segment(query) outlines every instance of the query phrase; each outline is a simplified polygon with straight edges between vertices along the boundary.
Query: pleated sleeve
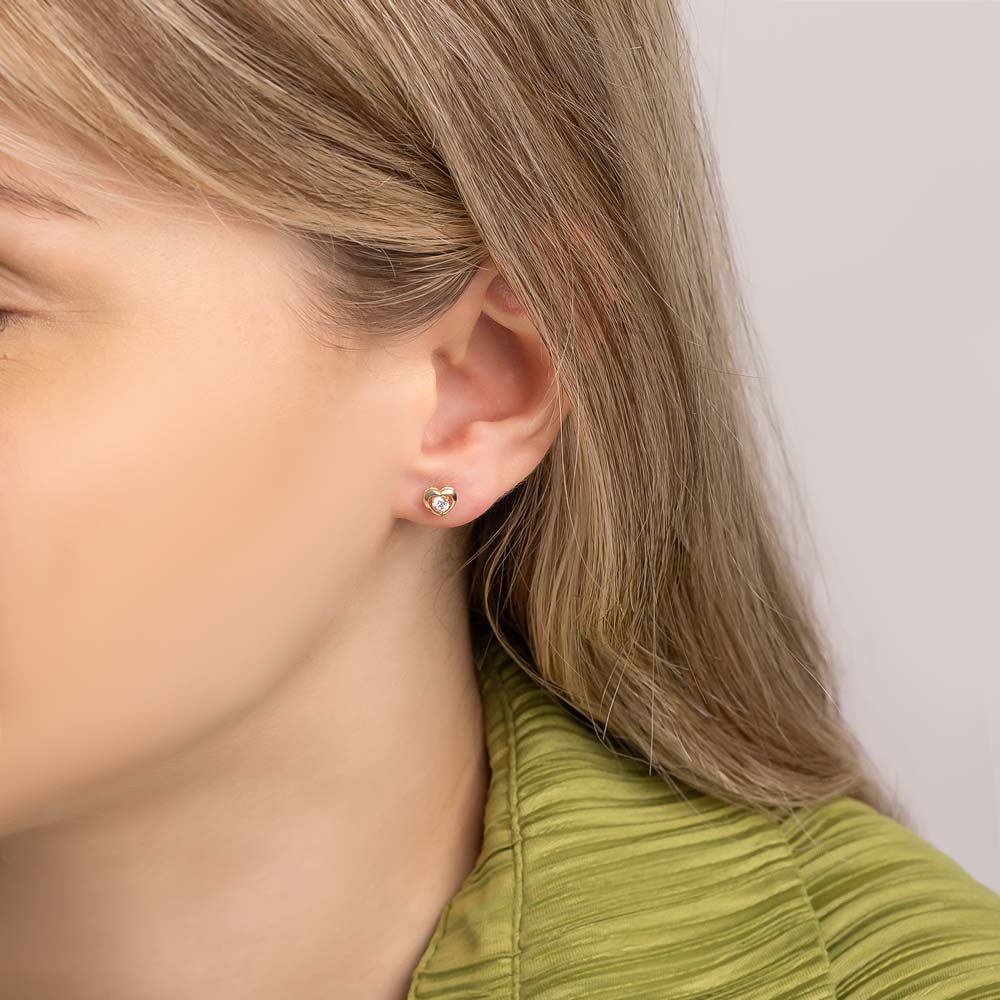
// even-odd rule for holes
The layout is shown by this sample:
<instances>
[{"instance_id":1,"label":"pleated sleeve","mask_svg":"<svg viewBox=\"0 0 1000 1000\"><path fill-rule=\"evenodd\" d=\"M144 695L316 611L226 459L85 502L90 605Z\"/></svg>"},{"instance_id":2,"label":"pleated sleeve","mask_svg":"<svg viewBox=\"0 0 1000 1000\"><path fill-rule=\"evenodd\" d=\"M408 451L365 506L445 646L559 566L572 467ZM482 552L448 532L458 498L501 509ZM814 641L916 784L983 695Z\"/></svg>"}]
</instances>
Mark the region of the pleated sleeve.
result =
<instances>
[{"instance_id":1,"label":"pleated sleeve","mask_svg":"<svg viewBox=\"0 0 1000 1000\"><path fill-rule=\"evenodd\" d=\"M842 798L787 818L782 824L817 919L819 935L828 955L830 977L837 1000L1000 1000L1000 896L974 878L954 860L902 824L851 798Z\"/></svg>"}]
</instances>

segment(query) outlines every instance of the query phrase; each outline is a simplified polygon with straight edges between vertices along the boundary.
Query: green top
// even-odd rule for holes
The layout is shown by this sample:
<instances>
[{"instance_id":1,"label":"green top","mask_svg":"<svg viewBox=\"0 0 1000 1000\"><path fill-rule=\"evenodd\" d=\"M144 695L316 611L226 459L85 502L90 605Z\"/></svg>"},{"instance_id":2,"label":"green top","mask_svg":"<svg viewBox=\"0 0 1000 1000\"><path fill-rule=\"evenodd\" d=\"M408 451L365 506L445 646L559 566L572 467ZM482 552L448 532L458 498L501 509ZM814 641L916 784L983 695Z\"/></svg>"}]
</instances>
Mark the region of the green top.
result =
<instances>
[{"instance_id":1,"label":"green top","mask_svg":"<svg viewBox=\"0 0 1000 1000\"><path fill-rule=\"evenodd\" d=\"M904 826L851 797L837 799L779 822L688 788L681 794L635 759L616 754L493 643L479 673L491 776L485 808L483 844L474 867L444 909L412 978L407 1000L905 1000L998 1000L1000 996L1000 898L951 859Z\"/></svg>"}]
</instances>

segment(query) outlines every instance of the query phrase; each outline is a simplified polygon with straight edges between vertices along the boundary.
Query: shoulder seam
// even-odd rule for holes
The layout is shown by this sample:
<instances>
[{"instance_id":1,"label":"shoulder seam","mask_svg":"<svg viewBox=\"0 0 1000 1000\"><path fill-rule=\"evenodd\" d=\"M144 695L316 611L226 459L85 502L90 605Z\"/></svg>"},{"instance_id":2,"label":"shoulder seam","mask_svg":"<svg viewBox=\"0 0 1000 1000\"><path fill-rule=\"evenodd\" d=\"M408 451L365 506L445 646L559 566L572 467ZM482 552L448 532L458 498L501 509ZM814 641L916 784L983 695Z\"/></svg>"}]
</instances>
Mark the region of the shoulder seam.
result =
<instances>
[{"instance_id":1,"label":"shoulder seam","mask_svg":"<svg viewBox=\"0 0 1000 1000\"><path fill-rule=\"evenodd\" d=\"M782 842L785 846L786 854L793 867L813 921L817 941L822 950L825 961L827 981L830 991L831 1000L841 1000L837 984L833 975L832 964L829 949L825 940L817 911L806 880L799 863L798 857L794 847L788 837L785 825L785 819L777 822Z\"/></svg>"}]
</instances>

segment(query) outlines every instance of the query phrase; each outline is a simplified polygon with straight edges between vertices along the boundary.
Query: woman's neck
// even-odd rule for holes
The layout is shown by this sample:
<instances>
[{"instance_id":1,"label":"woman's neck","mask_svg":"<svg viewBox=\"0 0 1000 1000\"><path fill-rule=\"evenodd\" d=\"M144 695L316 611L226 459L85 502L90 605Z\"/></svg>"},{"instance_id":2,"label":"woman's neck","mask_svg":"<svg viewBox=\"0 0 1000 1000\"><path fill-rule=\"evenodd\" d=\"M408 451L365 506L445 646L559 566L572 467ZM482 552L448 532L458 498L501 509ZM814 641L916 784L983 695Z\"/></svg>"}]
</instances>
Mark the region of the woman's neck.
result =
<instances>
[{"instance_id":1,"label":"woman's neck","mask_svg":"<svg viewBox=\"0 0 1000 1000\"><path fill-rule=\"evenodd\" d=\"M133 999L174 1000L179 996L211 996L215 1000L269 1000L282 995L304 1000L400 1000L444 906L472 868L480 849L489 771L464 588L456 580L451 592L412 586L397 573L360 584L349 612L265 700L198 743L94 793L59 820L16 833L0 843L0 995L45 1000Z\"/></svg>"}]
</instances>

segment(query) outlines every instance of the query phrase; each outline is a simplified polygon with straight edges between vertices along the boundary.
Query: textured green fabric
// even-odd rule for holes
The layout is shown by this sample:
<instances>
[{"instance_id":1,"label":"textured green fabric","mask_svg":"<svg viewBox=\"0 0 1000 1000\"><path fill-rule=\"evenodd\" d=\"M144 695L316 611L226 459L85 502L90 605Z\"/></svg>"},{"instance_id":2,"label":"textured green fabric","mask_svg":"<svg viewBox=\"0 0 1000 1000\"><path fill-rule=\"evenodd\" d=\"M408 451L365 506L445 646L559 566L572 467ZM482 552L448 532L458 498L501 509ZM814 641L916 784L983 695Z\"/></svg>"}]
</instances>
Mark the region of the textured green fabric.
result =
<instances>
[{"instance_id":1,"label":"textured green fabric","mask_svg":"<svg viewBox=\"0 0 1000 1000\"><path fill-rule=\"evenodd\" d=\"M590 729L525 673L494 642L477 675L483 698L487 748L492 772L485 811L483 844L475 866L446 906L412 978L407 1000L654 1000L1000 1000L1000 899L947 856L900 824L850 797L813 807L779 823L682 786L683 794L649 773L644 763L610 752Z\"/></svg>"}]
</instances>

